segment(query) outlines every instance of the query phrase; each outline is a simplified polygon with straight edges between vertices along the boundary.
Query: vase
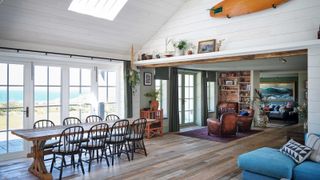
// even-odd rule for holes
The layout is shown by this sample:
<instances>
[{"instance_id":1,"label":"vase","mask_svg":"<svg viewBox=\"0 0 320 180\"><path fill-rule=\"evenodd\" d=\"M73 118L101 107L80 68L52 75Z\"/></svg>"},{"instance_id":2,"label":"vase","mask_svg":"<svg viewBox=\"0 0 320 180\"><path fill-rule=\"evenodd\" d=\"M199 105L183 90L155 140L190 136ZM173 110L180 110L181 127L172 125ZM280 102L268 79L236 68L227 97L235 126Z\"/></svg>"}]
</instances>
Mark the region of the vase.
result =
<instances>
[{"instance_id":1,"label":"vase","mask_svg":"<svg viewBox=\"0 0 320 180\"><path fill-rule=\"evenodd\" d=\"M150 109L153 111L158 110L159 104L159 102L155 100L154 100L152 101L151 101L150 105Z\"/></svg>"},{"instance_id":2,"label":"vase","mask_svg":"<svg viewBox=\"0 0 320 180\"><path fill-rule=\"evenodd\" d=\"M181 56L185 54L185 50L184 49L180 49L176 48L175 55L177 56Z\"/></svg>"}]
</instances>

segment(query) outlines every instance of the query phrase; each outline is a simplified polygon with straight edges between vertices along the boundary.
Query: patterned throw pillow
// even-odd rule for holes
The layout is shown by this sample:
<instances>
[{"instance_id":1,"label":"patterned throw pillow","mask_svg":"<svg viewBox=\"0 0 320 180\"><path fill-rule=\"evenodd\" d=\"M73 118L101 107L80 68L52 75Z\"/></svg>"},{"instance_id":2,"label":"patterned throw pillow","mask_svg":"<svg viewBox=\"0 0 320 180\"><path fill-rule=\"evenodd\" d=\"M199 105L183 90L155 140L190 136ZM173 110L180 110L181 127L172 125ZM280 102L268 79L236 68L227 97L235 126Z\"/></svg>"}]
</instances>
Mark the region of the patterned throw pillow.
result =
<instances>
[{"instance_id":1,"label":"patterned throw pillow","mask_svg":"<svg viewBox=\"0 0 320 180\"><path fill-rule=\"evenodd\" d=\"M280 153L281 152L286 155L293 159L296 163L300 164L301 163L309 157L312 151L312 149L297 142L292 139L291 139L280 149Z\"/></svg>"},{"instance_id":2,"label":"patterned throw pillow","mask_svg":"<svg viewBox=\"0 0 320 180\"><path fill-rule=\"evenodd\" d=\"M320 137L318 135L314 134L310 133L312 134L309 134L306 142L306 146L307 146L312 148L312 152L310 156L310 158L311 160L319 163L320 161Z\"/></svg>"}]
</instances>

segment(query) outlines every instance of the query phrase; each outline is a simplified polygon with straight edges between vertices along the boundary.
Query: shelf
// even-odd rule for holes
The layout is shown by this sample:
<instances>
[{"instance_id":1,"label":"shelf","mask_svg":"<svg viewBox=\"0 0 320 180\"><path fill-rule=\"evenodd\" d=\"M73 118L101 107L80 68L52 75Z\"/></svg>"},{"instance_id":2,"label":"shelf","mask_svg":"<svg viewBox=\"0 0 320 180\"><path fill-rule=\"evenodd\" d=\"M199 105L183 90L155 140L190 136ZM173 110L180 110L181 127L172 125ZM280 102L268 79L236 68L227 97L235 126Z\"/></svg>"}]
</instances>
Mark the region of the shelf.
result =
<instances>
[{"instance_id":1,"label":"shelf","mask_svg":"<svg viewBox=\"0 0 320 180\"><path fill-rule=\"evenodd\" d=\"M240 85L220 85L218 86L229 87L238 87Z\"/></svg>"},{"instance_id":2,"label":"shelf","mask_svg":"<svg viewBox=\"0 0 320 180\"><path fill-rule=\"evenodd\" d=\"M250 84L250 82L239 82L239 84Z\"/></svg>"},{"instance_id":3,"label":"shelf","mask_svg":"<svg viewBox=\"0 0 320 180\"><path fill-rule=\"evenodd\" d=\"M239 91L237 90L219 90L222 91Z\"/></svg>"},{"instance_id":4,"label":"shelf","mask_svg":"<svg viewBox=\"0 0 320 180\"><path fill-rule=\"evenodd\" d=\"M234 61L234 59L229 57L241 57L243 56L247 58L248 55L252 55L254 59L254 55L276 53L276 52L291 53L293 52L297 54L305 54L307 53L301 50L309 49L307 48L320 45L320 40L309 40L307 41L302 41L293 43L291 42L287 43L283 43L261 46L250 47L242 49L232 49L216 52L189 55L181 56L175 56L173 57L156 59L140 61L136 61L133 63L137 66L154 67L161 67L159 66L166 67L173 66L179 64L180 66L184 65L201 63L202 64L207 63L211 63L226 62L225 57L229 61Z\"/></svg>"}]
</instances>

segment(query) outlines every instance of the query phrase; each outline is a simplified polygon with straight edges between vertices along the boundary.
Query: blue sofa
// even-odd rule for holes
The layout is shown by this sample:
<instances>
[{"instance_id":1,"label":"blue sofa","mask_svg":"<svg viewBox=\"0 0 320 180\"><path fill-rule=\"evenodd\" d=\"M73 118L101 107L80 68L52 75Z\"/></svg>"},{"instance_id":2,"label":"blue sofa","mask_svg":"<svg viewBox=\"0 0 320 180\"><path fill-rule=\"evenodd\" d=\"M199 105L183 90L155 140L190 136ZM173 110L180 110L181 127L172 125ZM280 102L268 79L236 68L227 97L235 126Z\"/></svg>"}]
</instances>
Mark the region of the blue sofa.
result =
<instances>
[{"instance_id":1,"label":"blue sofa","mask_svg":"<svg viewBox=\"0 0 320 180\"><path fill-rule=\"evenodd\" d=\"M283 154L277 149L265 147L243 154L238 157L238 164L239 168L243 170L242 177L243 180L271 180L285 178L285 179L304 180L313 180L320 179L320 164L312 161L307 160L300 164L296 164L291 158Z\"/></svg>"}]
</instances>

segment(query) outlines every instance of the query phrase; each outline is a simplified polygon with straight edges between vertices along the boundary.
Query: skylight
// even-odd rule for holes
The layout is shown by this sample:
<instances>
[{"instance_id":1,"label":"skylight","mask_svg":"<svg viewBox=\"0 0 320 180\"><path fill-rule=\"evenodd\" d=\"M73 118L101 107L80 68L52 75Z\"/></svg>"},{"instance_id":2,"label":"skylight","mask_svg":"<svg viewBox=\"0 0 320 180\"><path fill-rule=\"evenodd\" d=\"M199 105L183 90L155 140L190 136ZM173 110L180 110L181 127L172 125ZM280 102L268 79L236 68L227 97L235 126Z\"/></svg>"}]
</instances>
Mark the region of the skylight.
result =
<instances>
[{"instance_id":1,"label":"skylight","mask_svg":"<svg viewBox=\"0 0 320 180\"><path fill-rule=\"evenodd\" d=\"M124 6L127 2L129 0L72 0L72 1L68 9L68 10L83 14L88 15L113 21L120 11Z\"/></svg>"}]
</instances>

